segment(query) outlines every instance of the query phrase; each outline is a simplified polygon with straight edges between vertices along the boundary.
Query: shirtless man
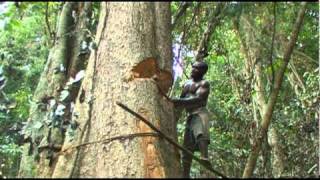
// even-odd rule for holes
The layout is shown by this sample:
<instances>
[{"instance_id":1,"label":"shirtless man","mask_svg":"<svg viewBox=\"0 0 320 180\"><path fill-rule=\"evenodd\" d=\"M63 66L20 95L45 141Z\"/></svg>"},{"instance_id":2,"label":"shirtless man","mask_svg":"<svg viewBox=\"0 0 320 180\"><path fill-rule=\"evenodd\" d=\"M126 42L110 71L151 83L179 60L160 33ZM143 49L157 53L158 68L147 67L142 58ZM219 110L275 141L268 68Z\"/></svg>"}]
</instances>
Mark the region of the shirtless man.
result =
<instances>
[{"instance_id":1,"label":"shirtless man","mask_svg":"<svg viewBox=\"0 0 320 180\"><path fill-rule=\"evenodd\" d=\"M172 99L172 101L176 107L185 108L188 114L184 136L184 145L187 149L193 153L196 151L200 151L201 155L201 159L209 163L208 158L208 144L210 143L209 134L209 125L208 123L209 119L208 112L206 108L207 101L210 89L209 82L203 79L203 77L207 71L208 67L206 63L202 62L195 62L192 66L191 79L186 82L183 88L180 98L176 98ZM185 153L182 154L183 172L183 176L189 178L190 176L190 169L192 161L192 157Z\"/></svg>"}]
</instances>

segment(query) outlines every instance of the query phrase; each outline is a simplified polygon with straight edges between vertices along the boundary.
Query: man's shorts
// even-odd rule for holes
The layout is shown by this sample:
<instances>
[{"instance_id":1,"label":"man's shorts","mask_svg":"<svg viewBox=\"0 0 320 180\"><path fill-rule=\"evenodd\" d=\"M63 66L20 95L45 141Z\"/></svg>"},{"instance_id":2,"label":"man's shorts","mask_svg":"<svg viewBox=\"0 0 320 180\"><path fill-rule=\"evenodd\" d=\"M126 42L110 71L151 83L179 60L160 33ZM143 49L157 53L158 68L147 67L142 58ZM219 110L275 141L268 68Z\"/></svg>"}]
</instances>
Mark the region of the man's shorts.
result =
<instances>
[{"instance_id":1,"label":"man's shorts","mask_svg":"<svg viewBox=\"0 0 320 180\"><path fill-rule=\"evenodd\" d=\"M201 139L204 139L208 141L208 145L210 143L209 132L209 125L208 120L209 120L207 112L199 112L201 113L193 114L189 115L187 119L186 126L186 128L184 136L184 146L189 149L192 150L199 150L198 143L198 138L201 134Z\"/></svg>"}]
</instances>

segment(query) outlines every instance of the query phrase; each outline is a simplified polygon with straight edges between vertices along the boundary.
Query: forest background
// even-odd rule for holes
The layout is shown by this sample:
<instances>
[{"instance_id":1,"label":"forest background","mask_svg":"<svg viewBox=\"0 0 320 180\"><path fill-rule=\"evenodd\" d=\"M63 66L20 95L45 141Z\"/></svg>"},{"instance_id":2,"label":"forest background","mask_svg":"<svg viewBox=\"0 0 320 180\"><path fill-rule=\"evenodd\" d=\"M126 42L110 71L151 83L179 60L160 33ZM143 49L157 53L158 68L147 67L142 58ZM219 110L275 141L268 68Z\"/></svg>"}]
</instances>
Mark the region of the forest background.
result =
<instances>
[{"instance_id":1,"label":"forest background","mask_svg":"<svg viewBox=\"0 0 320 180\"><path fill-rule=\"evenodd\" d=\"M258 177L319 177L319 118L320 114L319 45L319 2L307 3L300 29L294 42L294 26L303 5L299 2L256 3L236 2L170 2L172 31L172 47L173 55L172 60L173 84L167 94L171 97L178 97L190 73L192 63L196 60L204 60L209 66L209 70L205 77L210 83L210 94L207 105L211 120L210 129L211 143L209 147L210 160L214 168L229 177L253 176ZM24 151L23 145L28 143L26 136L41 129L43 125L39 122L28 126L31 106L39 106L34 97L41 75L47 62L50 50L54 48L57 41L58 25L65 2L1 2L0 7L0 92L0 177L17 177ZM79 42L79 53L86 58L93 52L98 44L95 39L101 8L100 2L92 2L89 24L85 40ZM182 113L177 125L177 140L182 143L186 113ZM84 68L74 74L72 84L81 83L86 69L85 64ZM201 177L200 165L194 161L191 171L191 177ZM268 118L264 114L274 94L277 98L271 108L272 117ZM58 97L63 101L73 94L62 90ZM260 147L255 156L253 148L260 141ZM254 162L252 174L246 174L250 168L250 162ZM64 110L60 109L53 115L64 115ZM278 81L281 87L278 93L274 91ZM286 60L289 61L281 75L282 68ZM290 44L294 47L292 52L288 51ZM261 136L262 131L266 131L266 136ZM283 75L282 81L276 79ZM75 14L72 18L80 18Z\"/></svg>"}]
</instances>

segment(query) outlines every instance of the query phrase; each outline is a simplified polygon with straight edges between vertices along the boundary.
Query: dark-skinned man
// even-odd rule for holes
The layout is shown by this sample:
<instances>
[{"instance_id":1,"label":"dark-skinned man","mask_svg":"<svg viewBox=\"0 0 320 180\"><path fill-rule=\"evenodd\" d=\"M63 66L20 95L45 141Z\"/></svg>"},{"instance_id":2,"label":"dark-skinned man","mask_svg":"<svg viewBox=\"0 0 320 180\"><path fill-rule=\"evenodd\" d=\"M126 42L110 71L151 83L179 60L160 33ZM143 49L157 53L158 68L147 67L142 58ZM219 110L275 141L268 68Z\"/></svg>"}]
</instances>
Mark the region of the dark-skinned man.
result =
<instances>
[{"instance_id":1,"label":"dark-skinned man","mask_svg":"<svg viewBox=\"0 0 320 180\"><path fill-rule=\"evenodd\" d=\"M175 98L171 99L174 104L176 108L183 108L187 110L188 116L186 122L186 126L184 136L184 147L193 153L196 151L200 151L202 160L209 163L208 156L208 144L210 143L209 134L209 119L208 112L206 108L207 101L210 89L209 82L203 79L203 77L207 71L208 67L206 63L202 62L195 62L192 66L191 78L185 83L181 94L180 98ZM192 161L192 157L185 153L182 154L183 172L183 177L189 178L190 170Z\"/></svg>"}]
</instances>

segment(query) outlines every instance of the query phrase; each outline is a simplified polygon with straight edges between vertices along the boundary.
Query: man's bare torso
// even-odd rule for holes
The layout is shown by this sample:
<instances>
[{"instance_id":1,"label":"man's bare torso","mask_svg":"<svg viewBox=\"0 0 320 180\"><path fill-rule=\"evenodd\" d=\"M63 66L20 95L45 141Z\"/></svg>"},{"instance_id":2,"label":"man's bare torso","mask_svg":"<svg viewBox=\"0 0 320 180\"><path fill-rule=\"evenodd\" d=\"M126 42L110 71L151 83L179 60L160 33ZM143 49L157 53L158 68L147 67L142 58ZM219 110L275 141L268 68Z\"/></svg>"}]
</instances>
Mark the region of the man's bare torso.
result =
<instances>
[{"instance_id":1,"label":"man's bare torso","mask_svg":"<svg viewBox=\"0 0 320 180\"><path fill-rule=\"evenodd\" d=\"M186 108L187 112L192 113L193 113L202 109L206 107L209 92L208 83L206 80L202 80L197 82L194 82L193 80L189 80L185 83L182 96L186 98L200 97L202 99L201 102L195 103L190 107Z\"/></svg>"}]
</instances>

